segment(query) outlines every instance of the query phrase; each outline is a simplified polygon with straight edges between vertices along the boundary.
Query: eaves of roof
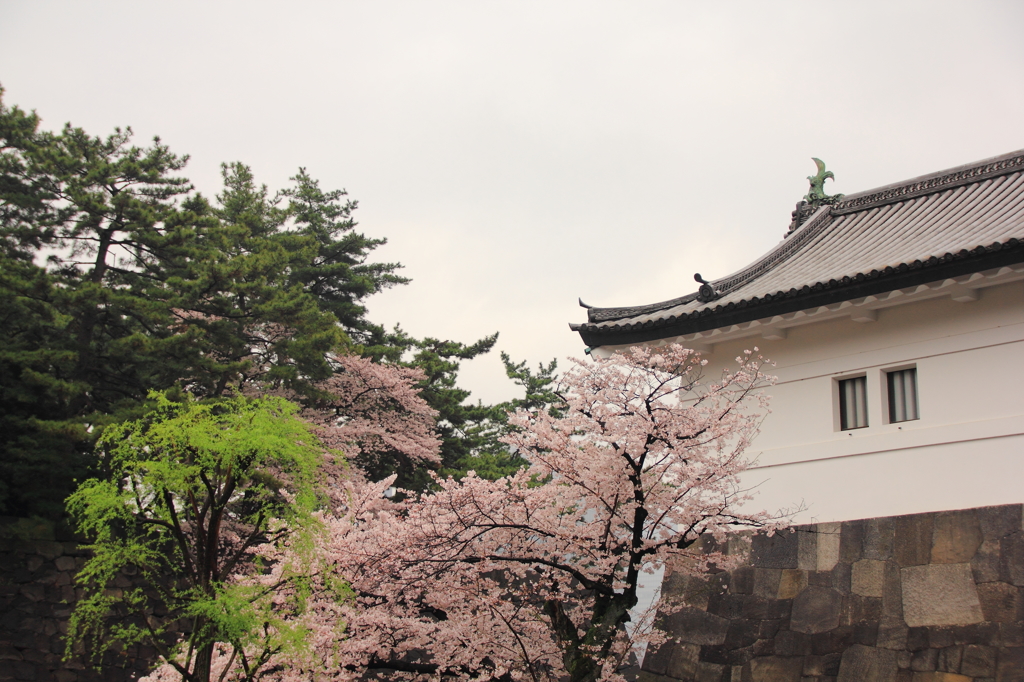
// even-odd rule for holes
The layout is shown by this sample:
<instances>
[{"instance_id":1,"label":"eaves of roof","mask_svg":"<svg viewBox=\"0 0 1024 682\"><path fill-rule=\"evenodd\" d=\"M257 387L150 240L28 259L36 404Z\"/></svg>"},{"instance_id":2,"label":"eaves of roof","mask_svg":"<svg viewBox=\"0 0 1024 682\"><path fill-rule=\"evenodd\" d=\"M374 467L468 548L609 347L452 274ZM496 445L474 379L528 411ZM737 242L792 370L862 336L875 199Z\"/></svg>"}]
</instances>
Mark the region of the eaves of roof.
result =
<instances>
[{"instance_id":1,"label":"eaves of roof","mask_svg":"<svg viewBox=\"0 0 1024 682\"><path fill-rule=\"evenodd\" d=\"M587 323L570 325L588 346L624 345L695 333L860 298L1018 263L1024 262L1024 241L1012 238L1005 242L930 258L924 262L920 260L829 281L712 307L708 307L685 314L640 322L597 326Z\"/></svg>"}]
</instances>

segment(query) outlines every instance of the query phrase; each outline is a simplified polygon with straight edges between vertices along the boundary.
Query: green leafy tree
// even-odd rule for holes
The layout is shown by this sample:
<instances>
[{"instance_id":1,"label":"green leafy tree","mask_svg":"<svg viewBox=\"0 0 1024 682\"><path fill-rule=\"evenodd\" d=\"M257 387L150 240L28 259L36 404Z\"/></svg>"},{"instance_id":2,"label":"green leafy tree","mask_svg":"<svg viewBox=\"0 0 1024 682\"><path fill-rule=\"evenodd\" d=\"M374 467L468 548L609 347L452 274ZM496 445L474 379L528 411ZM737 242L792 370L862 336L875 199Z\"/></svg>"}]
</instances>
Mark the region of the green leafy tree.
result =
<instances>
[{"instance_id":1,"label":"green leafy tree","mask_svg":"<svg viewBox=\"0 0 1024 682\"><path fill-rule=\"evenodd\" d=\"M300 538L314 527L312 513L317 505L317 476L324 451L310 425L296 417L297 406L278 398L247 399L240 396L216 401L175 403L153 393L154 409L144 418L108 427L96 445L102 457L104 476L85 481L67 501L78 531L90 538L92 556L76 578L86 595L77 604L70 622L68 655L78 643L97 655L115 643L126 647L143 642L156 648L187 682L208 682L215 643L228 643L243 657L242 668L254 675L272 655L300 644L304 634L283 619L302 610L300 591L292 604L270 604L282 590L231 583L230 576L261 570L258 549L290 537L292 547L302 546ZM134 566L141 579L134 587L111 590L120 571ZM170 626L183 620L190 622L181 651L171 648L177 634ZM281 581L301 582L301 576L283 576Z\"/></svg>"},{"instance_id":2,"label":"green leafy tree","mask_svg":"<svg viewBox=\"0 0 1024 682\"><path fill-rule=\"evenodd\" d=\"M557 362L553 360L547 365L540 364L535 374L523 362L515 364L506 353L500 354L507 376L523 390L523 397L495 405L469 403L470 392L458 386L458 373L462 361L471 360L492 350L498 338L497 333L470 344L432 338L415 339L397 327L394 332L383 337L378 344L363 351L380 360L399 363L422 370L425 376L420 383L421 395L438 414L438 432L442 440L440 475L462 478L470 469L483 478L494 480L511 474L528 464L500 440L509 433L508 414L518 409L558 410L563 401L555 392ZM369 472L373 481L397 473L399 487L422 491L431 486L428 468L404 470L391 460L382 460L377 467Z\"/></svg>"},{"instance_id":3,"label":"green leafy tree","mask_svg":"<svg viewBox=\"0 0 1024 682\"><path fill-rule=\"evenodd\" d=\"M0 512L19 515L59 516L62 500L93 463L88 450L105 425L138 416L147 391L183 387L196 395L217 396L251 383L282 385L303 393L333 372L327 354L350 345L348 332L360 339L377 333L360 302L368 295L407 280L394 274L399 265L367 263L369 253L384 242L355 233L351 214L356 206L339 191L325 191L302 169L291 187L275 195L255 183L250 169L239 163L224 166L224 189L213 203L195 192L181 173L188 158L174 154L157 139L148 147L133 146L129 128L100 139L69 125L57 133L39 131L39 117L0 103L0 322L0 427Z\"/></svg>"}]
</instances>

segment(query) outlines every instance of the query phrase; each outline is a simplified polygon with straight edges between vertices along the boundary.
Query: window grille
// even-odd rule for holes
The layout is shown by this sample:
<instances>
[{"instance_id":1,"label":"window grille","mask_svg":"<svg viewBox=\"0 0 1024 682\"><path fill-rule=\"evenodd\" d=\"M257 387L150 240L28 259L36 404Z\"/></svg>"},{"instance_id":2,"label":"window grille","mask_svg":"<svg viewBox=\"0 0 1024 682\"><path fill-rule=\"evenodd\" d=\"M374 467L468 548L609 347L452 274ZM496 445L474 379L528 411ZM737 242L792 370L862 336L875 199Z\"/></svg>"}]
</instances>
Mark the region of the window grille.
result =
<instances>
[{"instance_id":1,"label":"window grille","mask_svg":"<svg viewBox=\"0 0 1024 682\"><path fill-rule=\"evenodd\" d=\"M916 367L887 373L889 422L894 423L919 419L919 415L916 374Z\"/></svg>"},{"instance_id":2,"label":"window grille","mask_svg":"<svg viewBox=\"0 0 1024 682\"><path fill-rule=\"evenodd\" d=\"M868 427L867 410L867 400L866 377L857 377L839 381L839 397L841 430L847 430Z\"/></svg>"}]
</instances>

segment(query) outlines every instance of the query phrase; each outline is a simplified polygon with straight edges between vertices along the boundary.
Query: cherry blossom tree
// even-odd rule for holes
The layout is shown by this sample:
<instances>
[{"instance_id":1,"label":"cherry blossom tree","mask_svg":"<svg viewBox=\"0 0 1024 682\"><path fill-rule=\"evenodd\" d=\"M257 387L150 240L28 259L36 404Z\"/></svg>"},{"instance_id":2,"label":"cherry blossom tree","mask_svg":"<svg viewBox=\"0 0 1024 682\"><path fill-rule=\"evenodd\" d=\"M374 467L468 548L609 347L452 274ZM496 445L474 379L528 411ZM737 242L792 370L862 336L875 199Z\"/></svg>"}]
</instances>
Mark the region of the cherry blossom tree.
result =
<instances>
[{"instance_id":1,"label":"cherry blossom tree","mask_svg":"<svg viewBox=\"0 0 1024 682\"><path fill-rule=\"evenodd\" d=\"M568 676L574 682L615 678L628 661L630 612L637 606L641 578L661 566L694 574L730 567L732 559L699 540L708 537L722 543L729 532L743 528L780 526L779 517L747 510L748 494L741 489L738 476L748 465L744 455L768 406L762 387L771 382L755 349L738 358L736 370L706 381L699 354L676 345L661 349L635 348L602 360L578 362L564 377L560 392L566 404L564 414L520 411L509 420L519 429L505 440L532 465L515 476L491 482L471 476L461 481L439 481L440 490L409 504L401 518L385 513L349 538L348 577L368 614L384 607L397 617L393 621L357 620L350 624L348 637L364 643L364 665L402 668L403 661L422 661L418 670L500 678L510 672L535 678Z\"/></svg>"},{"instance_id":2,"label":"cherry blossom tree","mask_svg":"<svg viewBox=\"0 0 1024 682\"><path fill-rule=\"evenodd\" d=\"M516 429L505 441L532 466L512 476L490 482L470 474L461 480L437 480L437 490L396 504L382 498L391 478L372 484L350 481L331 509L322 510L316 551L302 553L282 542L264 548L271 573L246 578L249 584L281 582L277 575L300 565L309 589L304 612L280 619L291 627L301 619L307 648L278 651L263 668L268 680L346 680L389 670L392 676L591 681L620 679L637 638L658 642L658 633L633 628L642 578L662 567L695 575L731 567L734 558L717 550L732 531L750 528L774 530L783 525L780 516L748 510L749 494L740 488L739 475L748 464L744 454L767 408L765 362L754 350L739 357L736 369L709 380L698 354L677 345L656 350L637 348L602 360L576 362L558 387L564 411L520 410L509 419ZM225 679L248 679L225 647L214 663Z\"/></svg>"}]
</instances>

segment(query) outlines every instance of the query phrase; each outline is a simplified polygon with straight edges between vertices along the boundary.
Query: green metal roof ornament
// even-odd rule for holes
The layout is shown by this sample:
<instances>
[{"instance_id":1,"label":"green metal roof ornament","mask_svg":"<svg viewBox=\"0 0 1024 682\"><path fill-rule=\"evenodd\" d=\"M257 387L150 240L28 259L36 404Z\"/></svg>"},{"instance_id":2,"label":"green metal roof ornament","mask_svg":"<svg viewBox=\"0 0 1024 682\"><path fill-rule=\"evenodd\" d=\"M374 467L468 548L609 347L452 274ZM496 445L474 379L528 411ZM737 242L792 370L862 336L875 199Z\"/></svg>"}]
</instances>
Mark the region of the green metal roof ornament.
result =
<instances>
[{"instance_id":1,"label":"green metal roof ornament","mask_svg":"<svg viewBox=\"0 0 1024 682\"><path fill-rule=\"evenodd\" d=\"M824 184L827 179L835 179L834 174L826 169L824 162L817 158L811 157L818 170L816 175L807 177L810 184L809 191L797 205L792 214L792 221L786 235L787 237L823 205L832 205L842 200L844 194L827 195L824 190Z\"/></svg>"},{"instance_id":2,"label":"green metal roof ornament","mask_svg":"<svg viewBox=\"0 0 1024 682\"><path fill-rule=\"evenodd\" d=\"M824 183L826 179L834 179L834 174L830 171L826 170L825 163L819 159L811 157L816 165L819 172L815 175L806 177L810 183L810 188L808 194L804 196L803 200L816 208L825 204L833 204L840 200L844 195L840 194L829 196L824 191Z\"/></svg>"}]
</instances>

